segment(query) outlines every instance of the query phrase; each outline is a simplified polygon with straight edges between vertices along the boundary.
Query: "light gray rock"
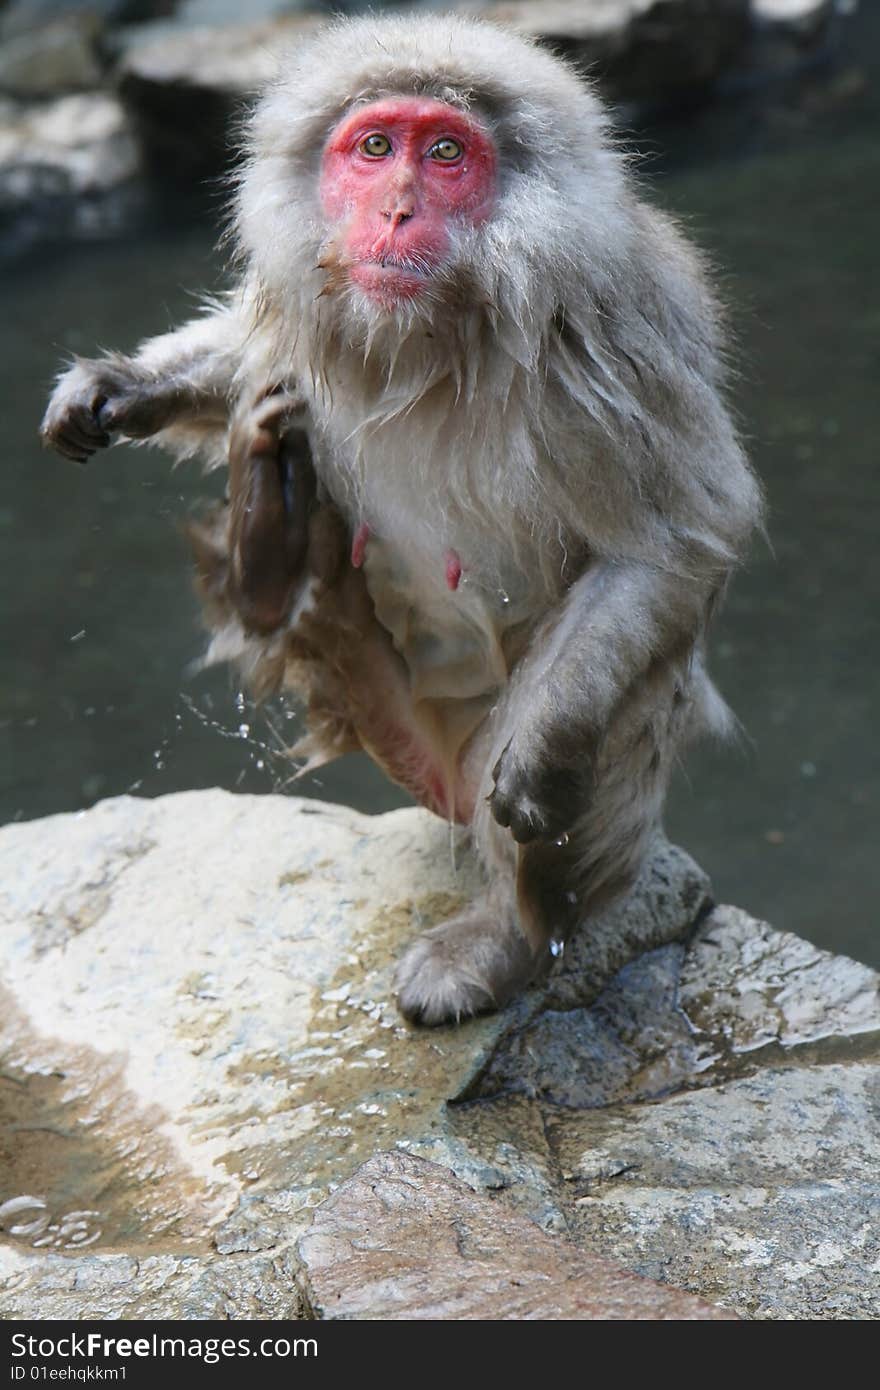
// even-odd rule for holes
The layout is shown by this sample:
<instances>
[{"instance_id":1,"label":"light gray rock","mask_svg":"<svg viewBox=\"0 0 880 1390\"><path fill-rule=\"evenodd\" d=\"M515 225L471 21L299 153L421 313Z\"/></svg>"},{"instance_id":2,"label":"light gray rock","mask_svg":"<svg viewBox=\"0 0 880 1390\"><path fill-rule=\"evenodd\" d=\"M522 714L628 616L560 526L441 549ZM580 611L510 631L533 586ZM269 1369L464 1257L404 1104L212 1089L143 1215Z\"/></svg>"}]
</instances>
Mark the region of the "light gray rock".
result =
<instances>
[{"instance_id":1,"label":"light gray rock","mask_svg":"<svg viewBox=\"0 0 880 1390\"><path fill-rule=\"evenodd\" d=\"M0 103L0 211L10 214L43 198L78 198L109 193L131 180L140 170L138 151L122 107L116 98L106 93L82 93L34 104Z\"/></svg>"},{"instance_id":2,"label":"light gray rock","mask_svg":"<svg viewBox=\"0 0 880 1390\"><path fill-rule=\"evenodd\" d=\"M478 882L475 865L441 822L415 809L373 818L311 801L198 791L149 801L128 798L0 831L0 931L3 941L0 1013L0 1317L292 1317L310 1300L332 1315L296 1250L319 1205L362 1164L391 1153L439 1165L521 1222L519 1240L534 1232L536 1261L549 1259L547 1240L571 1238L582 1252L755 1316L877 1316L871 1206L877 1202L878 979L864 967L823 953L727 907L707 916L707 880L684 853L660 841L635 894L572 941L553 975L499 1014L451 1029L415 1030L399 1017L391 994L394 960L413 933L457 910ZM468 1315L503 1316L499 1284L492 1299ZM558 1256L567 1269L576 1256L567 1243ZM596 1316L562 1310L535 1316Z\"/></svg>"},{"instance_id":3,"label":"light gray rock","mask_svg":"<svg viewBox=\"0 0 880 1390\"><path fill-rule=\"evenodd\" d=\"M286 51L328 18L317 14L305 14L250 23L188 27L132 28L123 39L116 75L117 87L131 117L147 161L158 176L182 181L214 172L229 161L231 150L230 123L244 102L276 74Z\"/></svg>"},{"instance_id":4,"label":"light gray rock","mask_svg":"<svg viewBox=\"0 0 880 1390\"><path fill-rule=\"evenodd\" d=\"M41 29L58 20L86 16L93 24L97 19L103 26L123 19L130 22L147 18L153 13L168 12L176 0L5 0L0 13L0 42L21 34Z\"/></svg>"},{"instance_id":5,"label":"light gray rock","mask_svg":"<svg viewBox=\"0 0 880 1390\"><path fill-rule=\"evenodd\" d=\"M837 7L837 0L751 0L751 11L756 23L786 31L799 39L811 40L830 22Z\"/></svg>"},{"instance_id":6,"label":"light gray rock","mask_svg":"<svg viewBox=\"0 0 880 1390\"><path fill-rule=\"evenodd\" d=\"M759 82L768 83L779 77L787 77L799 71L806 72L818 53L824 52L830 60L833 54L832 36L846 25L847 8L837 0L751 0L751 35L738 78L748 86Z\"/></svg>"},{"instance_id":7,"label":"light gray rock","mask_svg":"<svg viewBox=\"0 0 880 1390\"><path fill-rule=\"evenodd\" d=\"M708 86L735 59L746 41L749 28L749 0L715 0L708 6L700 0L556 0L502 0L485 8L487 17L533 35L590 67L604 91L615 99L661 101L673 93Z\"/></svg>"},{"instance_id":8,"label":"light gray rock","mask_svg":"<svg viewBox=\"0 0 880 1390\"><path fill-rule=\"evenodd\" d=\"M212 169L229 157L226 128L230 115L276 71L286 51L327 20L326 14L305 12L241 24L137 26L125 33L119 65L120 90L155 168L185 177ZM667 94L711 83L740 50L748 30L748 0L717 0L710 6L699 0L590 0L521 0L496 5L477 0L450 7L481 15L538 37L590 66L603 88L615 99L662 101Z\"/></svg>"},{"instance_id":9,"label":"light gray rock","mask_svg":"<svg viewBox=\"0 0 880 1390\"><path fill-rule=\"evenodd\" d=\"M118 100L107 92L73 94L50 101L27 103L0 98L0 254L18 251L42 240L58 241L116 234L131 222L143 203L140 153L127 118Z\"/></svg>"},{"instance_id":10,"label":"light gray rock","mask_svg":"<svg viewBox=\"0 0 880 1390\"><path fill-rule=\"evenodd\" d=\"M702 1291L748 1316L766 1318L876 1318L880 1313L880 1072L874 1059L868 1063L770 1070L711 1089L671 1096L660 1105L592 1113L555 1130L550 1139L572 1188L580 1192L578 1238L585 1246L681 1287Z\"/></svg>"}]
</instances>

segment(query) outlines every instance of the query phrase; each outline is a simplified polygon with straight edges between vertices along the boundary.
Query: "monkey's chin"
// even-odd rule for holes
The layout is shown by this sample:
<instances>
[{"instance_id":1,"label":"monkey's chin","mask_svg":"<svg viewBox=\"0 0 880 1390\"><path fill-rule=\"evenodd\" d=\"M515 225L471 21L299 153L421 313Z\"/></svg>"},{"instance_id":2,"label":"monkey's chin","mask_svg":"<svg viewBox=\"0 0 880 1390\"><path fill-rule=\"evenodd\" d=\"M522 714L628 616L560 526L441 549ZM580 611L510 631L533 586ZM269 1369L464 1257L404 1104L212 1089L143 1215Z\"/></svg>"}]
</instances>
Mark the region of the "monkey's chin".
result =
<instances>
[{"instance_id":1,"label":"monkey's chin","mask_svg":"<svg viewBox=\"0 0 880 1390\"><path fill-rule=\"evenodd\" d=\"M397 265L363 261L353 266L350 271L350 279L371 301L383 309L392 310L403 304L410 303L424 293L428 283L425 276L414 270Z\"/></svg>"}]
</instances>

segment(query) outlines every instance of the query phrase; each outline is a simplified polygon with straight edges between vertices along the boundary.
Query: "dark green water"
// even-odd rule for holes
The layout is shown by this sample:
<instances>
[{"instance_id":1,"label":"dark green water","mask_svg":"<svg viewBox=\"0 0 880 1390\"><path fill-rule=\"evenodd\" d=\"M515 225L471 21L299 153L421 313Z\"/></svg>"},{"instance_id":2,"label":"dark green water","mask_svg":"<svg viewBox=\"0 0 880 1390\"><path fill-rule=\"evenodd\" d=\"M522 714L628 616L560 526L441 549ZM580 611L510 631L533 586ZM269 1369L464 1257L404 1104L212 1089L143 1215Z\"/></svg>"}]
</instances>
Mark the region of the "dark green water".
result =
<instances>
[{"instance_id":1,"label":"dark green water","mask_svg":"<svg viewBox=\"0 0 880 1390\"><path fill-rule=\"evenodd\" d=\"M714 638L714 671L748 734L743 749L695 751L671 798L667 827L712 873L717 895L830 948L878 964L880 752L876 730L880 636L880 471L877 467L880 300L876 288L880 219L879 102L875 82L880 24L865 13L850 53L806 84L670 122L643 143L658 153L644 174L661 202L679 211L724 269L727 295L735 308L743 368L736 401L769 495L771 539L736 582ZM200 785L270 792L289 774L278 752L287 720L282 709L265 716L240 708L227 673L187 674L202 645L177 521L213 489L193 468L172 473L161 454L118 447L82 471L40 451L35 434L50 379L63 353L129 346L180 321L193 310L192 291L217 285L212 226L208 215L194 230L145 233L134 240L56 248L4 271L0 343L6 383L0 529L6 574L0 617L4 659L0 690L0 820L72 810L129 790L149 796ZM352 758L299 785L297 790L377 811L406 802L363 758Z\"/></svg>"}]
</instances>

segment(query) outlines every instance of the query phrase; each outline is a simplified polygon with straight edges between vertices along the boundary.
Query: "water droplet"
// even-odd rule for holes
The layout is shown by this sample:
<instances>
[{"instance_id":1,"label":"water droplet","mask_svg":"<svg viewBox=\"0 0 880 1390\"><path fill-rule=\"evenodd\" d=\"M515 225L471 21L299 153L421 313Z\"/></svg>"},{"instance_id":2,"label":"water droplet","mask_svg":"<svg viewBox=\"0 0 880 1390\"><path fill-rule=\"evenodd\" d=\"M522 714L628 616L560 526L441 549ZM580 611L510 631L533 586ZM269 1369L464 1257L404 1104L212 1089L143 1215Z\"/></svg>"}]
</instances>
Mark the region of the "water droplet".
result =
<instances>
[{"instance_id":1,"label":"water droplet","mask_svg":"<svg viewBox=\"0 0 880 1390\"><path fill-rule=\"evenodd\" d=\"M8 1217L19 1214L23 1211L32 1209L45 1210L47 1205L44 1199L27 1195L23 1195L6 1200L0 1206L0 1225L3 1225Z\"/></svg>"},{"instance_id":2,"label":"water droplet","mask_svg":"<svg viewBox=\"0 0 880 1390\"><path fill-rule=\"evenodd\" d=\"M246 706L245 695L240 691L236 694L235 701L236 708L239 713L243 713Z\"/></svg>"},{"instance_id":3,"label":"water droplet","mask_svg":"<svg viewBox=\"0 0 880 1390\"><path fill-rule=\"evenodd\" d=\"M555 939L551 939L549 948L551 955L557 958L561 957L564 953L565 945L563 941Z\"/></svg>"},{"instance_id":4,"label":"water droplet","mask_svg":"<svg viewBox=\"0 0 880 1390\"><path fill-rule=\"evenodd\" d=\"M247 723L241 723L238 727L238 736L245 740L250 734L250 725Z\"/></svg>"},{"instance_id":5,"label":"water droplet","mask_svg":"<svg viewBox=\"0 0 880 1390\"><path fill-rule=\"evenodd\" d=\"M568 903L572 905L576 904L578 900L577 895L574 891L568 891L565 896Z\"/></svg>"},{"instance_id":6,"label":"water droplet","mask_svg":"<svg viewBox=\"0 0 880 1390\"><path fill-rule=\"evenodd\" d=\"M503 605L508 605L510 602L510 598L506 591L500 588L499 593Z\"/></svg>"},{"instance_id":7,"label":"water droplet","mask_svg":"<svg viewBox=\"0 0 880 1390\"><path fill-rule=\"evenodd\" d=\"M81 1229L71 1235L66 1242L68 1247L82 1248L96 1242L100 1237L102 1233L101 1228L91 1232Z\"/></svg>"},{"instance_id":8,"label":"water droplet","mask_svg":"<svg viewBox=\"0 0 880 1390\"><path fill-rule=\"evenodd\" d=\"M561 848L568 845L570 837L567 831L562 833L554 842L556 846Z\"/></svg>"}]
</instances>

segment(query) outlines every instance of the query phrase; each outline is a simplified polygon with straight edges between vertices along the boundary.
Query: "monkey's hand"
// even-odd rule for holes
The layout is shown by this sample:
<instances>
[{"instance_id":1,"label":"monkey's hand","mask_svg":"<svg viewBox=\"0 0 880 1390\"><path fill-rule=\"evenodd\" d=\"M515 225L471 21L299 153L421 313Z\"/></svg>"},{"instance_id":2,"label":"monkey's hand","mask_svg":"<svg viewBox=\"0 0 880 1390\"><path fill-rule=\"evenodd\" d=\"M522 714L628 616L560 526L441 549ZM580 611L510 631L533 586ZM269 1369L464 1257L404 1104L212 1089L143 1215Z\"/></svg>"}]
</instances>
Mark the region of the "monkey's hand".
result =
<instances>
[{"instance_id":1,"label":"monkey's hand","mask_svg":"<svg viewBox=\"0 0 880 1390\"><path fill-rule=\"evenodd\" d=\"M99 449L110 445L115 433L138 439L148 438L168 425L179 412L181 404L181 384L172 379L164 381L148 375L123 356L104 359L79 360L60 379L50 399L40 430L43 443L73 461L84 463Z\"/></svg>"},{"instance_id":2,"label":"monkey's hand","mask_svg":"<svg viewBox=\"0 0 880 1390\"><path fill-rule=\"evenodd\" d=\"M588 805L593 781L593 741L587 737L579 738L572 732L543 737L531 730L523 730L509 741L492 771L495 786L489 798L490 808L498 824L509 828L517 843L563 840Z\"/></svg>"}]
</instances>

